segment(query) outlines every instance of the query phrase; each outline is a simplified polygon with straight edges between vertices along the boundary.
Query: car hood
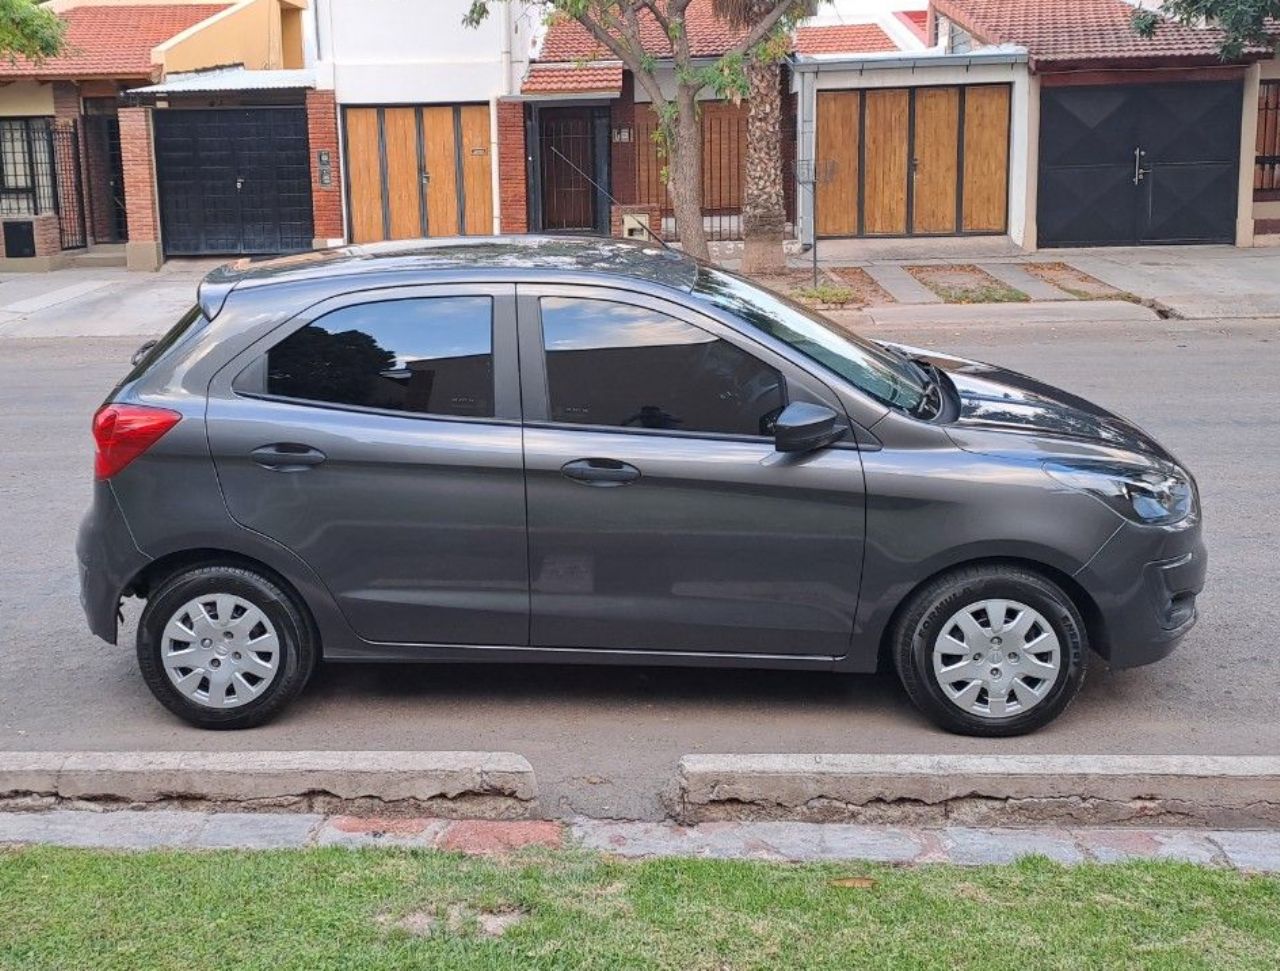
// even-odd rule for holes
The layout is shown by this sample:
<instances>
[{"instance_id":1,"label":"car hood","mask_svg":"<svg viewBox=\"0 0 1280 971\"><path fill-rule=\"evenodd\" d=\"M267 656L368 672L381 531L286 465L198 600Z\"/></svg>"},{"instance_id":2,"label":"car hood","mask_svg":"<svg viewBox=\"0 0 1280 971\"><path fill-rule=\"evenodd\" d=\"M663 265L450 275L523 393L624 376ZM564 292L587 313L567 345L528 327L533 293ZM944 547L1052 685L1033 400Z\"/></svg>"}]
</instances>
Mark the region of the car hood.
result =
<instances>
[{"instance_id":1,"label":"car hood","mask_svg":"<svg viewBox=\"0 0 1280 971\"><path fill-rule=\"evenodd\" d=\"M1131 422L1087 400L1017 372L991 365L924 350L894 345L914 359L926 360L944 372L952 380L960 400L959 416L945 427L958 446L974 451L1037 451L1045 455L1095 453L1111 457L1124 452L1174 462L1173 457L1160 444ZM998 445L988 435L999 434Z\"/></svg>"}]
</instances>

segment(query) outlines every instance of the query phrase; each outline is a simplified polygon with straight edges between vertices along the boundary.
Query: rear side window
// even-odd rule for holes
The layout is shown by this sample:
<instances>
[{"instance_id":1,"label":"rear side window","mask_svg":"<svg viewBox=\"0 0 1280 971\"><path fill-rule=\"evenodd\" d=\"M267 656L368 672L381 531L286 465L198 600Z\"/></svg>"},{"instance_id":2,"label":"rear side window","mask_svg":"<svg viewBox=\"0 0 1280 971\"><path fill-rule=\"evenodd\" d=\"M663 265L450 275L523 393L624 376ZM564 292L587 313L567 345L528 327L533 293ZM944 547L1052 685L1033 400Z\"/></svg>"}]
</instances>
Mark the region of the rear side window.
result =
<instances>
[{"instance_id":1,"label":"rear side window","mask_svg":"<svg viewBox=\"0 0 1280 971\"><path fill-rule=\"evenodd\" d=\"M697 327L648 308L602 300L548 297L540 300L551 416L555 422L612 427L757 436L771 435L774 421L786 402L782 374L740 348Z\"/></svg>"},{"instance_id":2,"label":"rear side window","mask_svg":"<svg viewBox=\"0 0 1280 971\"><path fill-rule=\"evenodd\" d=\"M208 322L197 304L189 309L169 331L142 354L138 361L116 389L141 377L174 347L186 338L197 333Z\"/></svg>"},{"instance_id":3,"label":"rear side window","mask_svg":"<svg viewBox=\"0 0 1280 971\"><path fill-rule=\"evenodd\" d=\"M481 418L493 416L492 299L486 296L461 296L382 301L346 307L323 316L295 332L267 353L267 392L271 395L317 402L444 416Z\"/></svg>"}]
</instances>

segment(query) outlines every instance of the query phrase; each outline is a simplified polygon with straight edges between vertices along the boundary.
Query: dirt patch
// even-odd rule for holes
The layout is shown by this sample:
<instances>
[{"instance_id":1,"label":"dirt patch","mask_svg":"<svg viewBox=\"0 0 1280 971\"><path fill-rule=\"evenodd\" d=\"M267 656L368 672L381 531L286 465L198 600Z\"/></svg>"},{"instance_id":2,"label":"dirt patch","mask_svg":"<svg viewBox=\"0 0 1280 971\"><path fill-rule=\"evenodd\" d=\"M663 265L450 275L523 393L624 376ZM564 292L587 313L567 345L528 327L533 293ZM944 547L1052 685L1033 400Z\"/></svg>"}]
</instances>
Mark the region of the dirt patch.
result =
<instances>
[{"instance_id":1,"label":"dirt patch","mask_svg":"<svg viewBox=\"0 0 1280 971\"><path fill-rule=\"evenodd\" d=\"M860 303L864 306L885 306L896 302L892 296L885 290L861 267L833 267L828 272L841 285L853 289L859 296Z\"/></svg>"},{"instance_id":2,"label":"dirt patch","mask_svg":"<svg viewBox=\"0 0 1280 971\"><path fill-rule=\"evenodd\" d=\"M940 265L917 265L905 267L909 273L948 303L959 303L963 304L1025 302L1030 299L1027 295L997 279L976 266L969 264L944 264Z\"/></svg>"},{"instance_id":3,"label":"dirt patch","mask_svg":"<svg viewBox=\"0 0 1280 971\"><path fill-rule=\"evenodd\" d=\"M874 280L859 267L820 269L816 287L811 269L794 269L782 274L753 277L754 281L765 287L787 296L811 308L821 310L856 310L868 306L878 306L894 302L891 296L876 284Z\"/></svg>"},{"instance_id":4,"label":"dirt patch","mask_svg":"<svg viewBox=\"0 0 1280 971\"><path fill-rule=\"evenodd\" d=\"M1131 302L1141 302L1134 295L1113 287L1065 263L1059 262L1042 263L1035 262L1023 264L1023 269L1034 276L1082 300L1127 300Z\"/></svg>"},{"instance_id":5,"label":"dirt patch","mask_svg":"<svg viewBox=\"0 0 1280 971\"><path fill-rule=\"evenodd\" d=\"M527 918L527 912L515 907L492 910L485 909L474 910L459 903L448 906L443 916L427 911L413 911L398 917L384 915L377 917L377 923L386 928L402 931L413 936L428 937L444 934L453 935L465 935L474 929L481 937L501 937L510 929Z\"/></svg>"}]
</instances>

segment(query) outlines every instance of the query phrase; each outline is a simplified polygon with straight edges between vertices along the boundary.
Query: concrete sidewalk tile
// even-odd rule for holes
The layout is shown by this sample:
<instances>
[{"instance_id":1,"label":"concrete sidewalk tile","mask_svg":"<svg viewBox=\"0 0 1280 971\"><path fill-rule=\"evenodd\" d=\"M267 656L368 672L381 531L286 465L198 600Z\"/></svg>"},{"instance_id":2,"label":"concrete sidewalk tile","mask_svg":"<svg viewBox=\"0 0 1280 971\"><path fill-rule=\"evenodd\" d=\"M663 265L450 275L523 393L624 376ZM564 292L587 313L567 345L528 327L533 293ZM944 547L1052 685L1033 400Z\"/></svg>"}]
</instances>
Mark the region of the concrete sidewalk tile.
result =
<instances>
[{"instance_id":1,"label":"concrete sidewalk tile","mask_svg":"<svg viewBox=\"0 0 1280 971\"><path fill-rule=\"evenodd\" d=\"M980 829L954 826L943 831L942 836L948 862L965 865L1007 864L1029 855L1040 855L1064 864L1084 863L1085 856L1069 833L1061 830L1043 829Z\"/></svg>"},{"instance_id":2,"label":"concrete sidewalk tile","mask_svg":"<svg viewBox=\"0 0 1280 971\"><path fill-rule=\"evenodd\" d=\"M213 813L207 815L203 827L196 833L191 845L206 849L234 848L239 849L291 849L306 846L312 833L323 821L324 817L317 814L272 813Z\"/></svg>"},{"instance_id":3,"label":"concrete sidewalk tile","mask_svg":"<svg viewBox=\"0 0 1280 971\"><path fill-rule=\"evenodd\" d=\"M621 821L578 818L570 823L570 839L581 848L630 857L677 855L696 855L695 849L700 845L695 838L695 828L666 823Z\"/></svg>"},{"instance_id":4,"label":"concrete sidewalk tile","mask_svg":"<svg viewBox=\"0 0 1280 971\"><path fill-rule=\"evenodd\" d=\"M1098 861L1106 863L1136 859L1172 860L1204 864L1216 863L1220 855L1216 846L1201 832L1190 830L1158 829L1079 828L1072 831L1072 835L1089 856Z\"/></svg>"},{"instance_id":5,"label":"concrete sidewalk tile","mask_svg":"<svg viewBox=\"0 0 1280 971\"><path fill-rule=\"evenodd\" d=\"M1237 830L1233 831L1212 831L1207 834L1222 850L1228 862L1233 866L1241 869L1268 872L1280 872L1280 831L1255 831Z\"/></svg>"},{"instance_id":6,"label":"concrete sidewalk tile","mask_svg":"<svg viewBox=\"0 0 1280 971\"><path fill-rule=\"evenodd\" d=\"M129 811L93 812L70 810L54 810L43 812L0 813L0 843L47 844L79 848L124 849L189 848L210 814L176 811L133 812Z\"/></svg>"},{"instance_id":7,"label":"concrete sidewalk tile","mask_svg":"<svg viewBox=\"0 0 1280 971\"><path fill-rule=\"evenodd\" d=\"M345 816L327 818L315 833L313 843L320 846L393 846L423 848L433 848L449 824L447 820L432 818L392 818Z\"/></svg>"},{"instance_id":8,"label":"concrete sidewalk tile","mask_svg":"<svg viewBox=\"0 0 1280 971\"><path fill-rule=\"evenodd\" d=\"M74 283L51 289L46 288L42 292L27 298L9 302L0 307L0 309L16 314L27 314L37 312L77 298L111 285L111 280L94 279Z\"/></svg>"},{"instance_id":9,"label":"concrete sidewalk tile","mask_svg":"<svg viewBox=\"0 0 1280 971\"><path fill-rule=\"evenodd\" d=\"M564 829L559 822L541 820L519 821L461 820L449 823L437 842L437 847L442 850L477 855L496 855L532 846L560 848L564 841Z\"/></svg>"},{"instance_id":10,"label":"concrete sidewalk tile","mask_svg":"<svg viewBox=\"0 0 1280 971\"><path fill-rule=\"evenodd\" d=\"M1068 301L1076 299L1069 293L1033 275L1021 265L1014 263L978 263L978 268L1010 287L1023 293L1033 301Z\"/></svg>"},{"instance_id":11,"label":"concrete sidewalk tile","mask_svg":"<svg viewBox=\"0 0 1280 971\"><path fill-rule=\"evenodd\" d=\"M895 301L905 304L938 304L943 302L941 297L918 280L902 266L891 264L869 264L863 268L880 287L889 293Z\"/></svg>"},{"instance_id":12,"label":"concrete sidewalk tile","mask_svg":"<svg viewBox=\"0 0 1280 971\"><path fill-rule=\"evenodd\" d=\"M823 859L840 860L844 859L891 863L915 863L927 851L927 840L922 837L921 832L899 827L844 824L816 824L824 827Z\"/></svg>"}]
</instances>

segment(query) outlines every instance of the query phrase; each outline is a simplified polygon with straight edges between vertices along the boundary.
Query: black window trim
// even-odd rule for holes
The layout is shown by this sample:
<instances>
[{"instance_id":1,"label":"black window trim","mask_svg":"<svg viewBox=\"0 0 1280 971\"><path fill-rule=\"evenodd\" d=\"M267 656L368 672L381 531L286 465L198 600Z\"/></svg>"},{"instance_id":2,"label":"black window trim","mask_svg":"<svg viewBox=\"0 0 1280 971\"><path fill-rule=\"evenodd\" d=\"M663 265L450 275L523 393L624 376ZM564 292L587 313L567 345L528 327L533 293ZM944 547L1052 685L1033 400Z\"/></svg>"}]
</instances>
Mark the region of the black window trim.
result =
<instances>
[{"instance_id":1,"label":"black window trim","mask_svg":"<svg viewBox=\"0 0 1280 971\"><path fill-rule=\"evenodd\" d=\"M516 340L515 285L478 281L473 284L454 282L384 286L347 292L325 298L274 326L233 359L219 374L226 375L227 392L232 396L304 407L421 421L441 421L481 425L518 426L522 419L519 397L519 362ZM266 390L266 356L271 349L302 328L337 310L359 305L443 297L490 297L493 310L491 322L494 415L478 417L434 414L322 401L270 394ZM257 387L247 387L241 382L246 380L257 383Z\"/></svg>"},{"instance_id":2,"label":"black window trim","mask_svg":"<svg viewBox=\"0 0 1280 971\"><path fill-rule=\"evenodd\" d=\"M836 393L813 374L759 342L693 307L644 292L624 289L615 286L549 283L523 284L517 286L517 304L523 412L525 427L551 430L634 435L728 442L773 443L773 436L670 429L656 429L561 422L551 420L540 303L543 297L576 298L618 303L653 310L695 327L729 343L780 373L783 379L784 407L796 400L806 400L826 405L843 417L851 433L834 447L858 449L856 427Z\"/></svg>"}]
</instances>

